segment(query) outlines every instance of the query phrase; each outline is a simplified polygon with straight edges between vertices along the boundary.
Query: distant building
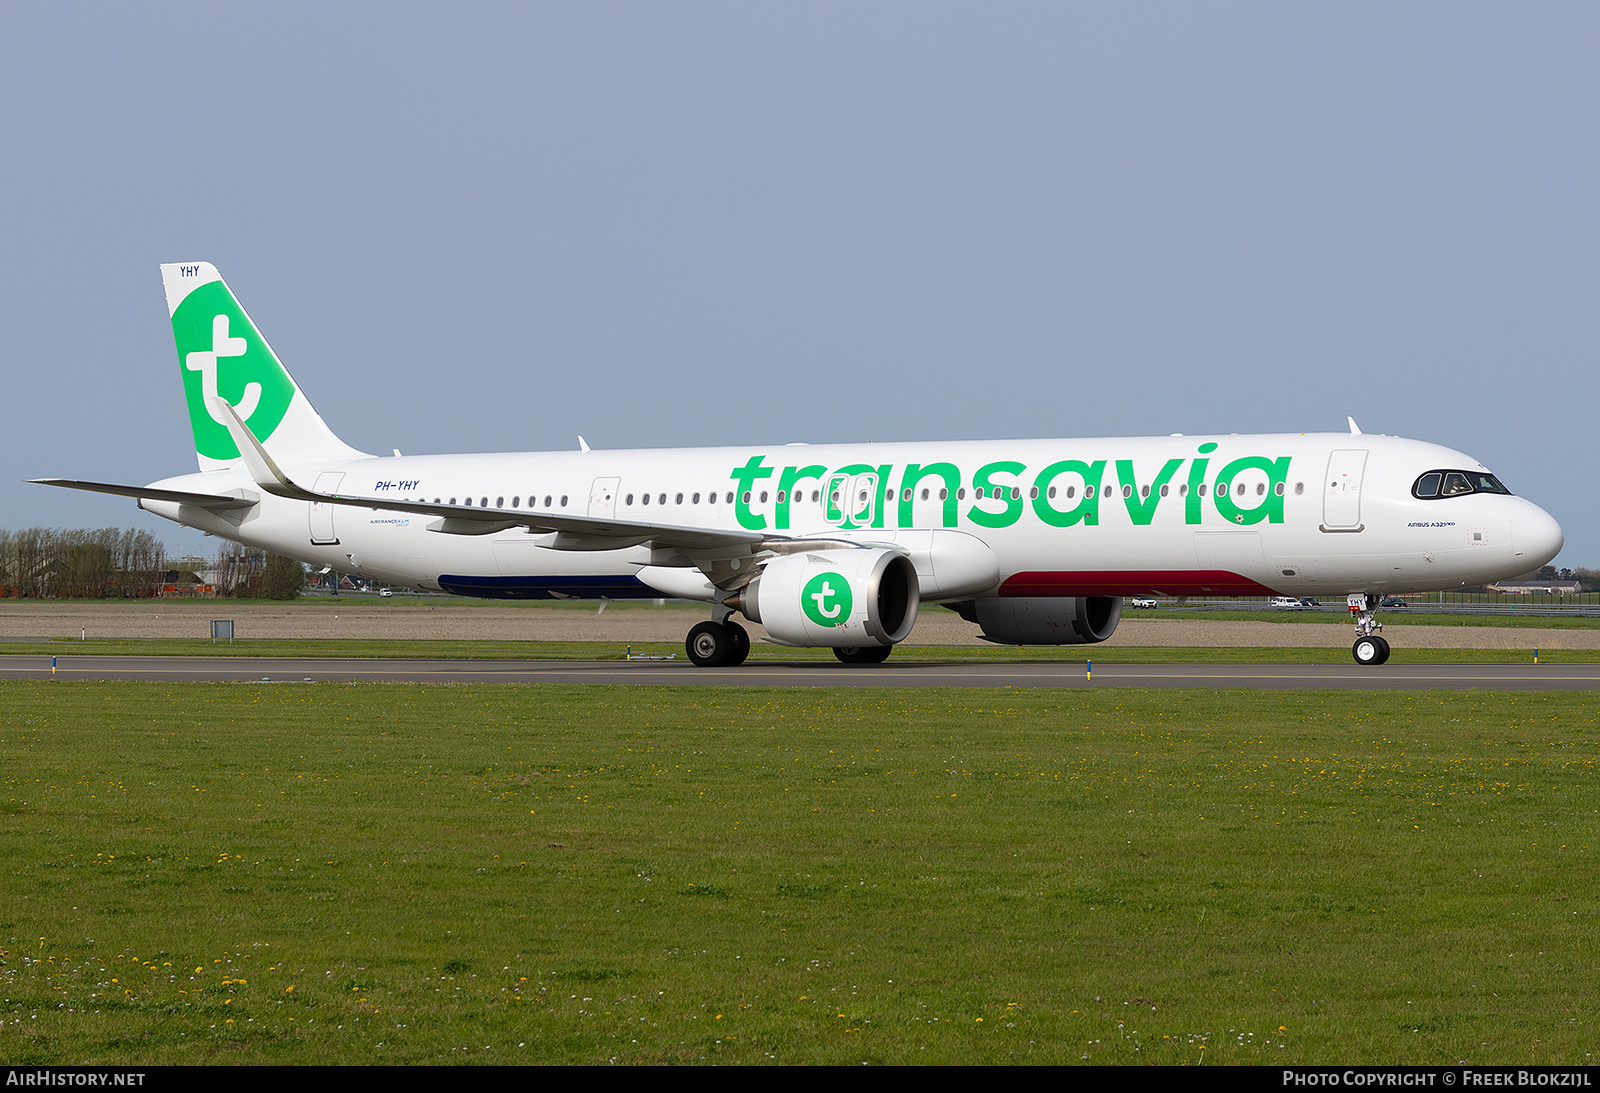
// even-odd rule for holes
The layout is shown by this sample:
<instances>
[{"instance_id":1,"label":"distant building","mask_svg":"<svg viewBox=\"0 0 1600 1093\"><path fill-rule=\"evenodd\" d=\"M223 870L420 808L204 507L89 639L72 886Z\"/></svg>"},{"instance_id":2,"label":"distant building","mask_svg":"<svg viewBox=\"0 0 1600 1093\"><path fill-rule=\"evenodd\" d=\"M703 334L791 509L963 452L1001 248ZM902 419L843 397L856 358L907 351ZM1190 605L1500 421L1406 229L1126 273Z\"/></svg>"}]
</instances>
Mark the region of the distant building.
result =
<instances>
[{"instance_id":1,"label":"distant building","mask_svg":"<svg viewBox=\"0 0 1600 1093\"><path fill-rule=\"evenodd\" d=\"M1485 591L1515 595L1544 594L1559 595L1576 594L1581 591L1580 582L1573 580L1534 580L1532 581L1506 581L1485 586Z\"/></svg>"}]
</instances>

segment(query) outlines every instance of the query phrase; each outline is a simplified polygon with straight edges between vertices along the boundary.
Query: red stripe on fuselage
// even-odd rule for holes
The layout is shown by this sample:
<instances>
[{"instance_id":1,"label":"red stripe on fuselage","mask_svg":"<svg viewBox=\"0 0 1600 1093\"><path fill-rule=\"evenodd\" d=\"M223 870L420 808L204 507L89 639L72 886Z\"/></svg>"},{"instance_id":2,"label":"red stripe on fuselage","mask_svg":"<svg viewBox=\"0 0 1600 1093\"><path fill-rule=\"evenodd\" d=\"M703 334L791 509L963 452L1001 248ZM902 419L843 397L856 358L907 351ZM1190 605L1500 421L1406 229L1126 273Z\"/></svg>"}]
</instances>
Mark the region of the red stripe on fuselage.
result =
<instances>
[{"instance_id":1,"label":"red stripe on fuselage","mask_svg":"<svg viewBox=\"0 0 1600 1093\"><path fill-rule=\"evenodd\" d=\"M1018 573L1006 579L1001 585L1000 596L1015 597L1121 596L1136 595L1193 596L1208 595L1273 595L1276 591L1236 573L1217 570L1163 570L1159 571L1039 571Z\"/></svg>"}]
</instances>

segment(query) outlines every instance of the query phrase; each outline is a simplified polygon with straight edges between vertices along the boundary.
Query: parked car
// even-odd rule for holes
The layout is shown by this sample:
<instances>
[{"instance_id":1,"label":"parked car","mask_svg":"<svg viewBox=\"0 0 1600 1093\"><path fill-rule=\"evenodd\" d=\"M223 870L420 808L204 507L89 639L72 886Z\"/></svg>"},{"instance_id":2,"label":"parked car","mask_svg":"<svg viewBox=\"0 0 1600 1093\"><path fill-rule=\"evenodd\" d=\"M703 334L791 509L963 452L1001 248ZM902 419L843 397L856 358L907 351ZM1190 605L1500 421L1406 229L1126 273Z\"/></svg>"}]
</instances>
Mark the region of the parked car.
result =
<instances>
[{"instance_id":1,"label":"parked car","mask_svg":"<svg viewBox=\"0 0 1600 1093\"><path fill-rule=\"evenodd\" d=\"M1160 607L1157 599L1145 597L1132 597L1127 601L1129 608L1140 609L1154 609Z\"/></svg>"},{"instance_id":2,"label":"parked car","mask_svg":"<svg viewBox=\"0 0 1600 1093\"><path fill-rule=\"evenodd\" d=\"M1320 601L1314 597L1307 596L1300 599L1301 606L1307 608L1315 608L1321 606Z\"/></svg>"},{"instance_id":3,"label":"parked car","mask_svg":"<svg viewBox=\"0 0 1600 1093\"><path fill-rule=\"evenodd\" d=\"M1410 606L1408 601L1401 597L1397 596L1389 596L1382 599L1380 606L1387 608L1406 608Z\"/></svg>"},{"instance_id":4,"label":"parked car","mask_svg":"<svg viewBox=\"0 0 1600 1093\"><path fill-rule=\"evenodd\" d=\"M1302 606L1300 599L1290 596L1276 596L1271 599L1270 607L1277 610L1290 609L1300 609Z\"/></svg>"}]
</instances>

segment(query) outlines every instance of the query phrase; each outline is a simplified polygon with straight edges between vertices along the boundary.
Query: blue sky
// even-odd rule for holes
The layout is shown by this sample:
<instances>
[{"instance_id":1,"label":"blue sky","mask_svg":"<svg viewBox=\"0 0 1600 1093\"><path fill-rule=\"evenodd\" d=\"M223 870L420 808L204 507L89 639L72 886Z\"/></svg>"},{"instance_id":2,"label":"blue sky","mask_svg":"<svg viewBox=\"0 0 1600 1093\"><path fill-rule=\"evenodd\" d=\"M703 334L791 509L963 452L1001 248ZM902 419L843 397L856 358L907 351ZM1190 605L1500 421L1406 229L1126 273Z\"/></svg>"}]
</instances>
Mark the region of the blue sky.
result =
<instances>
[{"instance_id":1,"label":"blue sky","mask_svg":"<svg viewBox=\"0 0 1600 1093\"><path fill-rule=\"evenodd\" d=\"M463 451L622 446L1343 430L1349 413L1368 431L1415 436L1468 451L1563 522L1569 543L1556 564L1600 566L1591 396L1600 331L1596 182L1600 175L1600 8L1573 4L808 4L229 5L6 5L0 29L0 354L7 383L0 526L148 526L178 551L211 547L121 501L22 484L45 475L146 482L195 467L157 264L214 261L334 430L365 451Z\"/></svg>"}]
</instances>

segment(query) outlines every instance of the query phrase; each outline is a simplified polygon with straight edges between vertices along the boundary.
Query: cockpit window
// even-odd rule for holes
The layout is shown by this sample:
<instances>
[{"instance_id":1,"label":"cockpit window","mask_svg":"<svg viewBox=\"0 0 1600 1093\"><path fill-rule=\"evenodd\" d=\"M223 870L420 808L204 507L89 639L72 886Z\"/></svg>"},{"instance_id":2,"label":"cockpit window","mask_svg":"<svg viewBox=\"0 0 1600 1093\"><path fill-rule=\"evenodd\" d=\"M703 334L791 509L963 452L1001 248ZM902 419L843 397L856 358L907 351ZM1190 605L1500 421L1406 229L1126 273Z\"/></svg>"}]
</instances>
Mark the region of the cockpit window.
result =
<instances>
[{"instance_id":1,"label":"cockpit window","mask_svg":"<svg viewBox=\"0 0 1600 1093\"><path fill-rule=\"evenodd\" d=\"M1431 499L1461 496L1478 492L1506 495L1511 493L1496 477L1489 473L1458 470L1432 470L1418 477L1412 488L1413 496L1422 499Z\"/></svg>"}]
</instances>

